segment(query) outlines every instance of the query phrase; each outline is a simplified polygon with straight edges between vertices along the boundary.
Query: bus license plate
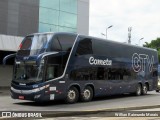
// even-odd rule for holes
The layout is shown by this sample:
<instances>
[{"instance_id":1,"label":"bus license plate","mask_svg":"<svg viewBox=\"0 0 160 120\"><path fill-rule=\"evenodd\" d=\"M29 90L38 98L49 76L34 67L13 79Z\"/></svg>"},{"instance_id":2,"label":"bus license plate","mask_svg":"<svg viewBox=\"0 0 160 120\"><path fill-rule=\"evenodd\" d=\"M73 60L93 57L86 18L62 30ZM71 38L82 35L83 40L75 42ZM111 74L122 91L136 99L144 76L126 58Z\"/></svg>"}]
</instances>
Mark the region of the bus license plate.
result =
<instances>
[{"instance_id":1,"label":"bus license plate","mask_svg":"<svg viewBox=\"0 0 160 120\"><path fill-rule=\"evenodd\" d=\"M20 97L18 98L23 100L24 98L24 96L18 96Z\"/></svg>"}]
</instances>

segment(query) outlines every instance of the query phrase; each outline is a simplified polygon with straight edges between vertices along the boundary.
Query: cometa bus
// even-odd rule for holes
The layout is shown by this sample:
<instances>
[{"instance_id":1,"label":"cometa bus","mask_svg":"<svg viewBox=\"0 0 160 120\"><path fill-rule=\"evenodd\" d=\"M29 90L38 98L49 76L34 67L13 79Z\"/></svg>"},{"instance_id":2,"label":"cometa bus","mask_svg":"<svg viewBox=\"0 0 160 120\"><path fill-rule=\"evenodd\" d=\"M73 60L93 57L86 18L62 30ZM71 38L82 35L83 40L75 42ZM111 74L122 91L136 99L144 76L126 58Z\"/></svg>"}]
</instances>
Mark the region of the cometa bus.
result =
<instances>
[{"instance_id":1,"label":"cometa bus","mask_svg":"<svg viewBox=\"0 0 160 120\"><path fill-rule=\"evenodd\" d=\"M13 74L13 78L11 84L11 97L14 99L19 99L37 101L41 101L60 100L64 100L68 103L74 103L80 100L84 102L90 101L95 97L106 96L110 95L128 93L132 93L138 96L147 94L147 90L148 91L156 90L157 86L158 56L156 50L132 45L121 43L103 39L87 36L76 34L58 32L60 33L37 33L26 36L20 45L18 50L16 54L12 54L5 57L3 61L4 65L7 59L11 57L15 57L15 60Z\"/></svg>"}]
</instances>

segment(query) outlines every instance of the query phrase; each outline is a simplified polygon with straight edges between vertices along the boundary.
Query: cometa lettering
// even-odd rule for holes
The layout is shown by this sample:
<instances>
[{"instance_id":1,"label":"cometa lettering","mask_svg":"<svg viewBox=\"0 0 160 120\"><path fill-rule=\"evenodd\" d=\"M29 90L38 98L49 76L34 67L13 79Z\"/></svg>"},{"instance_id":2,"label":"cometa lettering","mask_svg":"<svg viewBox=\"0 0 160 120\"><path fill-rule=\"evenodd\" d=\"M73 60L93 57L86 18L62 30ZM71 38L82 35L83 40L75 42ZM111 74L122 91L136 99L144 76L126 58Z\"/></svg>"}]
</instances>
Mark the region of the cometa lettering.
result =
<instances>
[{"instance_id":1,"label":"cometa lettering","mask_svg":"<svg viewBox=\"0 0 160 120\"><path fill-rule=\"evenodd\" d=\"M112 64L112 60L105 59L107 60L95 59L94 57L90 57L89 60L90 65L104 65L111 66Z\"/></svg>"}]
</instances>

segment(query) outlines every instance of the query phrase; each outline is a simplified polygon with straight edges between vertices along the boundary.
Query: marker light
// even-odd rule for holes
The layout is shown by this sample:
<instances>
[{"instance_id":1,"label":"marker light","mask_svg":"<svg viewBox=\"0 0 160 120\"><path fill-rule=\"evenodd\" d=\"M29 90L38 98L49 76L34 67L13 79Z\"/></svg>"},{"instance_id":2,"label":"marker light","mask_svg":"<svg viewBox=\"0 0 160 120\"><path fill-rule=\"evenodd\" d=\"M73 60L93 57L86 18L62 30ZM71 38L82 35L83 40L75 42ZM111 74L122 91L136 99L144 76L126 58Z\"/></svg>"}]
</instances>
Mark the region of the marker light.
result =
<instances>
[{"instance_id":1,"label":"marker light","mask_svg":"<svg viewBox=\"0 0 160 120\"><path fill-rule=\"evenodd\" d=\"M22 47L22 42L19 46L19 51Z\"/></svg>"}]
</instances>

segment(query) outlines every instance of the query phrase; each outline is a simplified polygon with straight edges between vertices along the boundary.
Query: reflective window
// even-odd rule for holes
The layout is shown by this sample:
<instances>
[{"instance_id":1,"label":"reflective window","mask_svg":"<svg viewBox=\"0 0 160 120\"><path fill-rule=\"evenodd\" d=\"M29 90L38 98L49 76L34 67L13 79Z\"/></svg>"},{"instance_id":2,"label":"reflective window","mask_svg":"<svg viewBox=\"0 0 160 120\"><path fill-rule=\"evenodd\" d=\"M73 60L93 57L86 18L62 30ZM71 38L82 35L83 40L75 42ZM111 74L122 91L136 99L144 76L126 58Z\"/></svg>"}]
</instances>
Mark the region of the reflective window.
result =
<instances>
[{"instance_id":1,"label":"reflective window","mask_svg":"<svg viewBox=\"0 0 160 120\"><path fill-rule=\"evenodd\" d=\"M41 23L39 23L39 32L43 32L50 31L50 25Z\"/></svg>"},{"instance_id":2,"label":"reflective window","mask_svg":"<svg viewBox=\"0 0 160 120\"><path fill-rule=\"evenodd\" d=\"M81 40L80 41L78 44L77 51L76 49L76 54L77 56L82 55L93 54L92 47L92 43L91 39L87 38L85 38Z\"/></svg>"},{"instance_id":3,"label":"reflective window","mask_svg":"<svg viewBox=\"0 0 160 120\"><path fill-rule=\"evenodd\" d=\"M58 25L58 20L59 12L55 10L43 8L40 8L39 13L40 14L39 19L40 22L45 23L51 24Z\"/></svg>"},{"instance_id":4,"label":"reflective window","mask_svg":"<svg viewBox=\"0 0 160 120\"><path fill-rule=\"evenodd\" d=\"M54 9L59 10L59 0L40 0L40 6L43 7Z\"/></svg>"},{"instance_id":5,"label":"reflective window","mask_svg":"<svg viewBox=\"0 0 160 120\"><path fill-rule=\"evenodd\" d=\"M59 25L62 26L74 28L76 28L77 22L77 15L64 12L60 12L60 14Z\"/></svg>"},{"instance_id":6,"label":"reflective window","mask_svg":"<svg viewBox=\"0 0 160 120\"><path fill-rule=\"evenodd\" d=\"M97 67L84 67L82 68L77 68L73 70L72 71L70 75L70 78L73 80L132 80L136 78L136 76L135 72L128 69L118 68L113 68Z\"/></svg>"},{"instance_id":7,"label":"reflective window","mask_svg":"<svg viewBox=\"0 0 160 120\"><path fill-rule=\"evenodd\" d=\"M64 68L62 66L62 56L61 55L59 56L51 56L47 57L47 63L46 70L47 68L46 75L47 76L45 76L47 81L48 80L54 79L61 76L63 74Z\"/></svg>"},{"instance_id":8,"label":"reflective window","mask_svg":"<svg viewBox=\"0 0 160 120\"><path fill-rule=\"evenodd\" d=\"M22 44L21 43L20 49L23 49L21 50L25 49L26 50L31 48L32 42L32 37L26 37L26 40L25 38Z\"/></svg>"},{"instance_id":9,"label":"reflective window","mask_svg":"<svg viewBox=\"0 0 160 120\"><path fill-rule=\"evenodd\" d=\"M77 0L60 0L60 10L63 11L70 12L68 13L73 13L77 14Z\"/></svg>"},{"instance_id":10,"label":"reflective window","mask_svg":"<svg viewBox=\"0 0 160 120\"><path fill-rule=\"evenodd\" d=\"M51 41L50 45L49 49L50 47L50 51L70 51L76 38L76 36L75 35L71 35L67 34L69 35L63 34L59 34L61 35L55 35Z\"/></svg>"},{"instance_id":11,"label":"reflective window","mask_svg":"<svg viewBox=\"0 0 160 120\"><path fill-rule=\"evenodd\" d=\"M61 76L62 74L63 73L59 73L59 65L57 64L49 64L47 65L47 69L46 80L48 80L53 79Z\"/></svg>"},{"instance_id":12,"label":"reflective window","mask_svg":"<svg viewBox=\"0 0 160 120\"><path fill-rule=\"evenodd\" d=\"M77 0L40 0L39 17L39 32L74 32L74 34L77 30Z\"/></svg>"},{"instance_id":13,"label":"reflective window","mask_svg":"<svg viewBox=\"0 0 160 120\"><path fill-rule=\"evenodd\" d=\"M48 32L46 31L50 32L50 31L54 32L58 31L58 26L48 24L40 23L39 24L39 32Z\"/></svg>"},{"instance_id":14,"label":"reflective window","mask_svg":"<svg viewBox=\"0 0 160 120\"><path fill-rule=\"evenodd\" d=\"M59 27L59 31L67 32L76 33L77 29L65 27Z\"/></svg>"},{"instance_id":15,"label":"reflective window","mask_svg":"<svg viewBox=\"0 0 160 120\"><path fill-rule=\"evenodd\" d=\"M79 68L72 71L70 75L70 79L75 80L96 80L97 78L97 68L95 67L88 67L84 68Z\"/></svg>"},{"instance_id":16,"label":"reflective window","mask_svg":"<svg viewBox=\"0 0 160 120\"><path fill-rule=\"evenodd\" d=\"M25 37L21 45L20 46L20 50L18 50L17 54L21 56L27 56L31 55L30 56L39 54L45 51L47 47L48 41L51 39L52 35L53 34L36 34L34 35Z\"/></svg>"},{"instance_id":17,"label":"reflective window","mask_svg":"<svg viewBox=\"0 0 160 120\"><path fill-rule=\"evenodd\" d=\"M43 66L40 67L42 68L38 68L38 66L30 64L31 65L25 64L26 65L22 64L17 64L15 67L15 74L14 78L15 77L14 81L20 81L18 82L22 81L25 82L23 81L28 82L34 82L42 80L43 72Z\"/></svg>"}]
</instances>

